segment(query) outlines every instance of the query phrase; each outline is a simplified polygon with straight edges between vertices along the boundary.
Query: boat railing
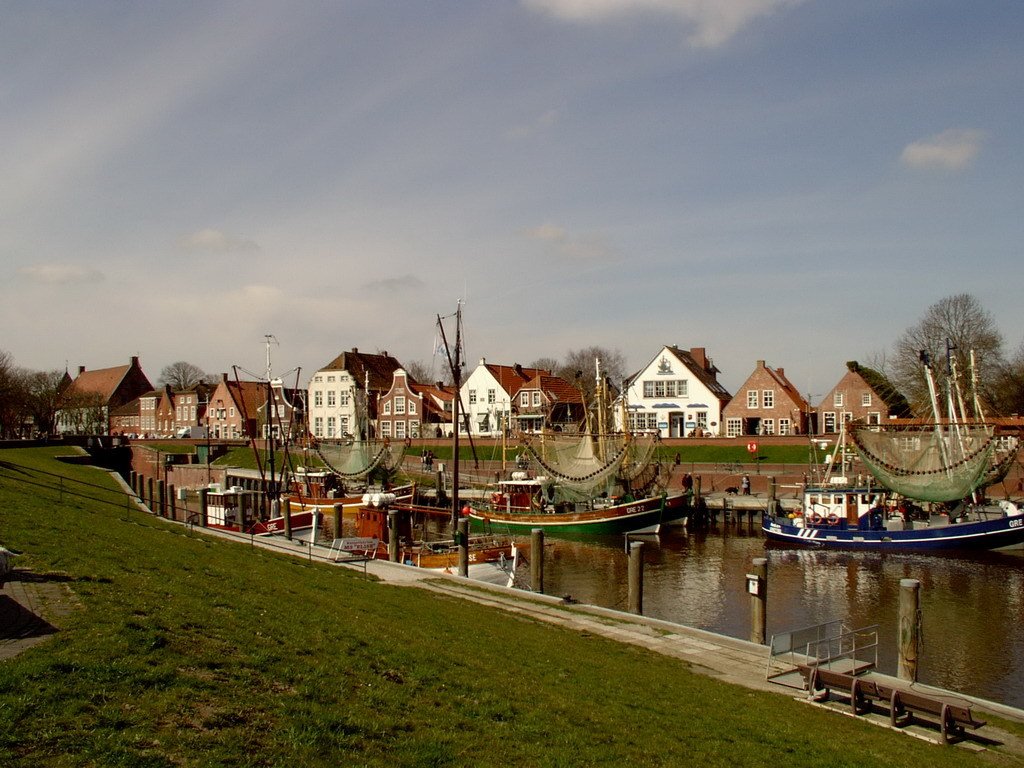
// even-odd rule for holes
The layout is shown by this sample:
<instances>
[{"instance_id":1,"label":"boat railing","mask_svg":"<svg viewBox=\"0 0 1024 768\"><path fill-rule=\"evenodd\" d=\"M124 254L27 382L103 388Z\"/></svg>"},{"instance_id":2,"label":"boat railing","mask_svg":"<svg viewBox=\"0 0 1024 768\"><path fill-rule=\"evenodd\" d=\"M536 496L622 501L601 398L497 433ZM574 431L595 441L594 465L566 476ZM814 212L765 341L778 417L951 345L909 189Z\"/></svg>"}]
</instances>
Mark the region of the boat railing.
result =
<instances>
[{"instance_id":1,"label":"boat railing","mask_svg":"<svg viewBox=\"0 0 1024 768\"><path fill-rule=\"evenodd\" d=\"M820 667L850 674L854 674L878 666L878 624L851 630L842 619L771 635L769 654L765 678L786 684L783 678L791 677L800 666Z\"/></svg>"}]
</instances>

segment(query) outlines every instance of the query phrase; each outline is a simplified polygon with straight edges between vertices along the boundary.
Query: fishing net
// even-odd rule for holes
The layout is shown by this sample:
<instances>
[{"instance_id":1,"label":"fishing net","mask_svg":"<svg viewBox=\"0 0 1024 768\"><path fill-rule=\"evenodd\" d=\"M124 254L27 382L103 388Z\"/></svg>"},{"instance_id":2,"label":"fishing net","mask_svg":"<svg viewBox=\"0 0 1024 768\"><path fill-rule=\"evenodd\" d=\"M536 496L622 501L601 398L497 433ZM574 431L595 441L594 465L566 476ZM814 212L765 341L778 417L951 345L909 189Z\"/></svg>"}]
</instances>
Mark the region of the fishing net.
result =
<instances>
[{"instance_id":1,"label":"fishing net","mask_svg":"<svg viewBox=\"0 0 1024 768\"><path fill-rule=\"evenodd\" d=\"M856 427L851 430L853 441L862 460L879 482L891 490L910 498L922 501L941 502L963 499L984 484L993 464L996 442L991 429L983 425L933 425L881 430L866 426Z\"/></svg>"},{"instance_id":2,"label":"fishing net","mask_svg":"<svg viewBox=\"0 0 1024 768\"><path fill-rule=\"evenodd\" d=\"M348 480L363 478L378 467L390 469L398 465L405 449L401 442L379 441L352 441L343 442L318 442L315 446L316 452L330 470L340 478Z\"/></svg>"},{"instance_id":3,"label":"fishing net","mask_svg":"<svg viewBox=\"0 0 1024 768\"><path fill-rule=\"evenodd\" d=\"M580 501L592 499L604 492L610 492L615 484L622 480L632 486L650 466L657 440L652 435L634 436L622 434L595 436L587 434L568 435L545 433L528 438L525 448L537 463L555 483L560 497L567 500Z\"/></svg>"}]
</instances>

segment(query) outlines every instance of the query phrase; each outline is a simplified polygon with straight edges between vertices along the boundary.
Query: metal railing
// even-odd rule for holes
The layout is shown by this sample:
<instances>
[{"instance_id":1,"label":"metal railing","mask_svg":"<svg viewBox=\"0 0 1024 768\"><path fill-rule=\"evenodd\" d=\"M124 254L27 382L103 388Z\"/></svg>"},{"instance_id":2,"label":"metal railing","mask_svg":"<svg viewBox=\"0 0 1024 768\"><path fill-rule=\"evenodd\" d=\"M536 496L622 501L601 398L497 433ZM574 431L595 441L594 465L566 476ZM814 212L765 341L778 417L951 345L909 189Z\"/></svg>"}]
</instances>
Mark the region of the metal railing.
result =
<instances>
[{"instance_id":1,"label":"metal railing","mask_svg":"<svg viewBox=\"0 0 1024 768\"><path fill-rule=\"evenodd\" d=\"M772 679L792 672L800 666L820 667L839 670L851 674L877 667L878 659L878 624L850 630L842 620L833 620L824 623L772 635L769 645L769 655L766 672L766 679Z\"/></svg>"}]
</instances>

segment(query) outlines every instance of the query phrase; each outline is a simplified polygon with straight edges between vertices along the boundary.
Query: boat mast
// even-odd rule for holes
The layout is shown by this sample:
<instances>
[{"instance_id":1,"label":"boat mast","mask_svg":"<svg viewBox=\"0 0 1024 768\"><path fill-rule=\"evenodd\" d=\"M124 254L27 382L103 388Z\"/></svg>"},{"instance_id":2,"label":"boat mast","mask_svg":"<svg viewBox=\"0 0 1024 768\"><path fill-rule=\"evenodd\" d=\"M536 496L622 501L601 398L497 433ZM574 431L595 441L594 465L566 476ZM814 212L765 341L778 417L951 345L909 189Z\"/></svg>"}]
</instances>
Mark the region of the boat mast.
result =
<instances>
[{"instance_id":1,"label":"boat mast","mask_svg":"<svg viewBox=\"0 0 1024 768\"><path fill-rule=\"evenodd\" d=\"M266 356L267 409L266 428L266 441L268 456L269 479L267 490L271 503L277 500L279 495L275 470L273 435L273 405L271 351L271 343L276 340L272 334L265 334Z\"/></svg>"},{"instance_id":2,"label":"boat mast","mask_svg":"<svg viewBox=\"0 0 1024 768\"><path fill-rule=\"evenodd\" d=\"M941 455L943 466L949 471L949 459L947 445L942 432L941 417L938 401L938 397L931 365L931 359L927 351L922 350L919 354L920 359L924 365L927 384L933 413L934 429Z\"/></svg>"},{"instance_id":3,"label":"boat mast","mask_svg":"<svg viewBox=\"0 0 1024 768\"><path fill-rule=\"evenodd\" d=\"M597 408L597 453L598 457L601 461L605 460L604 440L605 430L605 394L601 371L601 362L599 356L595 360L595 388Z\"/></svg>"}]
</instances>

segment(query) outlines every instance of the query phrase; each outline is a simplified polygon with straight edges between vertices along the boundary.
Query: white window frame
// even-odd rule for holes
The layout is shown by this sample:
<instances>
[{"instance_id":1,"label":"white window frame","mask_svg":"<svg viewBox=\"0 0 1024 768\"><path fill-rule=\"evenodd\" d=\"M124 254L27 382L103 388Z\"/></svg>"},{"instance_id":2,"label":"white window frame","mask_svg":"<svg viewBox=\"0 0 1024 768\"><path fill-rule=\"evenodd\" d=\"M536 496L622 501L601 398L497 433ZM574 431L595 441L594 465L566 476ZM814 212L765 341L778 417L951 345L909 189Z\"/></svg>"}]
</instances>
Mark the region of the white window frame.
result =
<instances>
[{"instance_id":1,"label":"white window frame","mask_svg":"<svg viewBox=\"0 0 1024 768\"><path fill-rule=\"evenodd\" d=\"M750 409L757 409L759 406L759 391L755 389L749 389L746 394L747 394L746 400L747 402L746 408Z\"/></svg>"}]
</instances>

